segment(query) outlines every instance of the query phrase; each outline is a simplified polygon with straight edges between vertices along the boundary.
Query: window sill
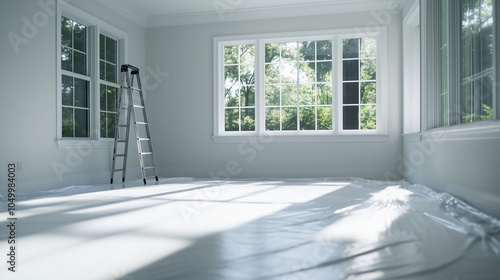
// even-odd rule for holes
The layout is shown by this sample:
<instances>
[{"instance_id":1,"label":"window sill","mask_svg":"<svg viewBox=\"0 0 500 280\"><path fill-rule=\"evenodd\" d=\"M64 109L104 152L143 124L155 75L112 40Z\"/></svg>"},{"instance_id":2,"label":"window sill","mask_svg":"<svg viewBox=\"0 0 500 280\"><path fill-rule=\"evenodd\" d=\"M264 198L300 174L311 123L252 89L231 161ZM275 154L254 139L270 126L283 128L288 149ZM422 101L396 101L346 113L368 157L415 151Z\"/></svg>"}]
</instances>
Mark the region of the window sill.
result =
<instances>
[{"instance_id":1,"label":"window sill","mask_svg":"<svg viewBox=\"0 0 500 280\"><path fill-rule=\"evenodd\" d=\"M96 140L84 138L78 138L74 139L57 139L56 142L59 149L89 149L90 147L94 148L103 149L112 149L114 144L114 139L102 139Z\"/></svg>"},{"instance_id":2,"label":"window sill","mask_svg":"<svg viewBox=\"0 0 500 280\"><path fill-rule=\"evenodd\" d=\"M449 127L436 128L422 133L422 141L432 141L437 139L442 142L447 141L456 141L479 140L496 139L500 139L500 121L482 121L482 122L467 124L462 124Z\"/></svg>"},{"instance_id":3,"label":"window sill","mask_svg":"<svg viewBox=\"0 0 500 280\"><path fill-rule=\"evenodd\" d=\"M420 142L421 140L421 133L417 132L415 133L407 133L402 135L404 139L404 142Z\"/></svg>"},{"instance_id":4,"label":"window sill","mask_svg":"<svg viewBox=\"0 0 500 280\"><path fill-rule=\"evenodd\" d=\"M288 135L284 134L247 134L237 135L233 134L231 135L225 135L213 136L214 142L217 143L239 143L247 141L255 141L264 143L277 142L296 142L301 143L334 142L342 143L355 142L386 142L389 135L381 134L368 134L330 135L332 134L324 135L313 134L305 135L300 135L292 134Z\"/></svg>"}]
</instances>

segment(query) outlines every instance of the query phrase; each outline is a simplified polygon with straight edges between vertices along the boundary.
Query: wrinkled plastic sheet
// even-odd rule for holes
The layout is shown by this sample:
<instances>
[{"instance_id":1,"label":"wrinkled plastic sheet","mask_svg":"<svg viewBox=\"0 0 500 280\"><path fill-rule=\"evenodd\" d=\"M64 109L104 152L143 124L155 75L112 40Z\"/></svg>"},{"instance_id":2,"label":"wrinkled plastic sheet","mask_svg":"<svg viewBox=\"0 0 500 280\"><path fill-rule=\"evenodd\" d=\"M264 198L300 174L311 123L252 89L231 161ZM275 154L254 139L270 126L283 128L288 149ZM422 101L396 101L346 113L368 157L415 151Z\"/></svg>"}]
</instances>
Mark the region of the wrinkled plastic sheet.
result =
<instances>
[{"instance_id":1,"label":"wrinkled plastic sheet","mask_svg":"<svg viewBox=\"0 0 500 280\"><path fill-rule=\"evenodd\" d=\"M479 211L449 194L439 193L420 185L411 185L406 182L382 182L351 178L301 179L262 179L231 181L227 182L186 178L173 178L143 187L139 181L122 184L95 186L75 186L32 194L21 194L17 206L17 273L9 272L4 261L0 273L0 279L141 279L444 279L500 279L500 221ZM3 256L7 249L7 234L2 234L0 248ZM1 216L7 217L5 206Z\"/></svg>"}]
</instances>

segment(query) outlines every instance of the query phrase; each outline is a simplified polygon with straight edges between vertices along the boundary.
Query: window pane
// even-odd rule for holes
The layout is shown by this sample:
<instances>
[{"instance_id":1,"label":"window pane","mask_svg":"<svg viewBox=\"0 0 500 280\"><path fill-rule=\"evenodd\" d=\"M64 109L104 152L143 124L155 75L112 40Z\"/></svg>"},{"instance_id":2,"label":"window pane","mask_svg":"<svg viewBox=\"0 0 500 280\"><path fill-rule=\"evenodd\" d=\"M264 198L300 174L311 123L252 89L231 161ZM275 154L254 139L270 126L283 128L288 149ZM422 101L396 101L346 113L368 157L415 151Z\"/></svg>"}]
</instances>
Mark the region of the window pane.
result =
<instances>
[{"instance_id":1,"label":"window pane","mask_svg":"<svg viewBox=\"0 0 500 280\"><path fill-rule=\"evenodd\" d=\"M74 48L82 52L86 52L86 27L83 25L75 23L73 27L74 29L73 33L74 39Z\"/></svg>"},{"instance_id":2,"label":"window pane","mask_svg":"<svg viewBox=\"0 0 500 280\"><path fill-rule=\"evenodd\" d=\"M355 82L350 82L348 83L344 83L343 86L343 104L359 104L359 83Z\"/></svg>"},{"instance_id":3,"label":"window pane","mask_svg":"<svg viewBox=\"0 0 500 280\"><path fill-rule=\"evenodd\" d=\"M63 75L62 76L62 105L74 106L73 105L73 78L69 76Z\"/></svg>"},{"instance_id":4,"label":"window pane","mask_svg":"<svg viewBox=\"0 0 500 280\"><path fill-rule=\"evenodd\" d=\"M84 75L86 75L87 74L86 69L86 55L77 51L74 51L74 72L77 73Z\"/></svg>"},{"instance_id":5,"label":"window pane","mask_svg":"<svg viewBox=\"0 0 500 280\"><path fill-rule=\"evenodd\" d=\"M255 84L255 72L254 65L242 65L241 68L241 77L240 77L242 86L243 85L248 85Z\"/></svg>"},{"instance_id":6,"label":"window pane","mask_svg":"<svg viewBox=\"0 0 500 280\"><path fill-rule=\"evenodd\" d=\"M268 84L275 84L280 82L279 71L279 66L276 64L268 64L266 65L265 66L265 83Z\"/></svg>"},{"instance_id":7,"label":"window pane","mask_svg":"<svg viewBox=\"0 0 500 280\"><path fill-rule=\"evenodd\" d=\"M100 79L102 80L106 80L106 63L104 61L100 61Z\"/></svg>"},{"instance_id":8,"label":"window pane","mask_svg":"<svg viewBox=\"0 0 500 280\"><path fill-rule=\"evenodd\" d=\"M241 48L241 58L240 63L243 64L254 64L255 60L255 46L252 44L248 45L242 45Z\"/></svg>"},{"instance_id":9,"label":"window pane","mask_svg":"<svg viewBox=\"0 0 500 280\"><path fill-rule=\"evenodd\" d=\"M73 52L71 49L64 47L62 47L61 52L61 67L63 70L72 71L73 71Z\"/></svg>"},{"instance_id":10,"label":"window pane","mask_svg":"<svg viewBox=\"0 0 500 280\"><path fill-rule=\"evenodd\" d=\"M265 105L268 106L279 106L280 104L280 87L278 86L266 86L265 89Z\"/></svg>"},{"instance_id":11,"label":"window pane","mask_svg":"<svg viewBox=\"0 0 500 280\"><path fill-rule=\"evenodd\" d=\"M493 5L491 0L472 0L466 1L462 0L460 5L461 21L461 46L460 53L462 60L461 74L462 84L460 100L461 113L461 122L472 122L492 119L493 103L493 35Z\"/></svg>"},{"instance_id":12,"label":"window pane","mask_svg":"<svg viewBox=\"0 0 500 280\"><path fill-rule=\"evenodd\" d=\"M241 112L241 119L242 117L241 124L241 130L244 131L255 131L255 109L242 109Z\"/></svg>"},{"instance_id":13,"label":"window pane","mask_svg":"<svg viewBox=\"0 0 500 280\"><path fill-rule=\"evenodd\" d=\"M238 107L239 105L239 88L237 87L226 87L225 92L225 107Z\"/></svg>"},{"instance_id":14,"label":"window pane","mask_svg":"<svg viewBox=\"0 0 500 280\"><path fill-rule=\"evenodd\" d=\"M75 137L88 137L88 110L84 109L75 109Z\"/></svg>"},{"instance_id":15,"label":"window pane","mask_svg":"<svg viewBox=\"0 0 500 280\"><path fill-rule=\"evenodd\" d=\"M227 64L238 64L238 46L225 46L224 49L224 63Z\"/></svg>"},{"instance_id":16,"label":"window pane","mask_svg":"<svg viewBox=\"0 0 500 280\"><path fill-rule=\"evenodd\" d=\"M376 78L376 60L374 59L365 59L361 60L361 67L360 80L375 80Z\"/></svg>"},{"instance_id":17,"label":"window pane","mask_svg":"<svg viewBox=\"0 0 500 280\"><path fill-rule=\"evenodd\" d=\"M65 137L73 137L73 109L64 107L62 109L62 136Z\"/></svg>"},{"instance_id":18,"label":"window pane","mask_svg":"<svg viewBox=\"0 0 500 280\"><path fill-rule=\"evenodd\" d=\"M371 58L376 57L376 39L374 38L362 38L361 41L361 57Z\"/></svg>"},{"instance_id":19,"label":"window pane","mask_svg":"<svg viewBox=\"0 0 500 280\"><path fill-rule=\"evenodd\" d=\"M372 105L368 106L359 106L361 107L360 112L360 125L362 130L371 130L376 129L376 106Z\"/></svg>"},{"instance_id":20,"label":"window pane","mask_svg":"<svg viewBox=\"0 0 500 280\"><path fill-rule=\"evenodd\" d=\"M239 67L237 66L225 66L225 85L228 86L234 85L234 84L238 82L239 78Z\"/></svg>"},{"instance_id":21,"label":"window pane","mask_svg":"<svg viewBox=\"0 0 500 280\"><path fill-rule=\"evenodd\" d=\"M75 105L76 107L80 107L87 108L88 106L88 83L87 81L76 78L75 79Z\"/></svg>"},{"instance_id":22,"label":"window pane","mask_svg":"<svg viewBox=\"0 0 500 280\"><path fill-rule=\"evenodd\" d=\"M297 86L293 85L284 85L280 88L282 89L282 94L281 92L282 98L282 104L280 104L286 106L289 105L297 105Z\"/></svg>"},{"instance_id":23,"label":"window pane","mask_svg":"<svg viewBox=\"0 0 500 280\"><path fill-rule=\"evenodd\" d=\"M297 107L287 107L282 109L282 115L283 119L282 130L297 130Z\"/></svg>"},{"instance_id":24,"label":"window pane","mask_svg":"<svg viewBox=\"0 0 500 280\"><path fill-rule=\"evenodd\" d=\"M71 48L73 46L72 41L72 21L69 19L65 17L61 17L61 45L66 46Z\"/></svg>"},{"instance_id":25,"label":"window pane","mask_svg":"<svg viewBox=\"0 0 500 280\"><path fill-rule=\"evenodd\" d=\"M298 72L297 65L296 63L284 63L280 65L281 79L281 83L297 83L297 76Z\"/></svg>"},{"instance_id":26,"label":"window pane","mask_svg":"<svg viewBox=\"0 0 500 280\"><path fill-rule=\"evenodd\" d=\"M376 83L374 82L362 82L361 84L360 82L361 92L361 103L364 104L372 104L376 103Z\"/></svg>"},{"instance_id":27,"label":"window pane","mask_svg":"<svg viewBox=\"0 0 500 280\"><path fill-rule=\"evenodd\" d=\"M265 62L267 63L274 62L278 62L280 59L280 44L276 43L272 44L265 44Z\"/></svg>"},{"instance_id":28,"label":"window pane","mask_svg":"<svg viewBox=\"0 0 500 280\"><path fill-rule=\"evenodd\" d=\"M358 80L359 78L359 60L346 60L344 61L343 62L343 80L345 81Z\"/></svg>"},{"instance_id":29,"label":"window pane","mask_svg":"<svg viewBox=\"0 0 500 280\"><path fill-rule=\"evenodd\" d=\"M239 109L226 109L225 112L225 131L239 131Z\"/></svg>"},{"instance_id":30,"label":"window pane","mask_svg":"<svg viewBox=\"0 0 500 280\"><path fill-rule=\"evenodd\" d=\"M282 61L297 61L297 43L295 42L291 42L289 43L284 43L280 44L281 46L281 57Z\"/></svg>"},{"instance_id":31,"label":"window pane","mask_svg":"<svg viewBox=\"0 0 500 280\"><path fill-rule=\"evenodd\" d=\"M280 129L280 109L278 108L266 108L266 130L269 131L279 131Z\"/></svg>"},{"instance_id":32,"label":"window pane","mask_svg":"<svg viewBox=\"0 0 500 280\"><path fill-rule=\"evenodd\" d=\"M301 107L300 110L300 129L303 130L315 130L315 121L316 123L315 116L315 107Z\"/></svg>"},{"instance_id":33,"label":"window pane","mask_svg":"<svg viewBox=\"0 0 500 280\"><path fill-rule=\"evenodd\" d=\"M358 49L359 51L359 39L344 39L343 42L343 58L358 58L359 56Z\"/></svg>"},{"instance_id":34,"label":"window pane","mask_svg":"<svg viewBox=\"0 0 500 280\"><path fill-rule=\"evenodd\" d=\"M108 37L106 37L106 61L116 64L117 60L117 41L112 39Z\"/></svg>"},{"instance_id":35,"label":"window pane","mask_svg":"<svg viewBox=\"0 0 500 280\"><path fill-rule=\"evenodd\" d=\"M316 76L315 71L316 66L314 62L310 62L312 63L300 63L299 66L299 82L302 83L313 83L316 81L315 76Z\"/></svg>"},{"instance_id":36,"label":"window pane","mask_svg":"<svg viewBox=\"0 0 500 280\"><path fill-rule=\"evenodd\" d=\"M115 128L116 118L116 114L111 113L107 113L107 137L110 138L114 138L115 136L115 132L116 126Z\"/></svg>"},{"instance_id":37,"label":"window pane","mask_svg":"<svg viewBox=\"0 0 500 280\"><path fill-rule=\"evenodd\" d=\"M316 49L315 42L313 41L306 41L304 42L300 42L299 59L299 60L304 61L308 61L315 60L316 55L315 52L315 47Z\"/></svg>"},{"instance_id":38,"label":"window pane","mask_svg":"<svg viewBox=\"0 0 500 280\"><path fill-rule=\"evenodd\" d=\"M110 82L116 82L116 65L110 64L111 63L106 63L106 80Z\"/></svg>"},{"instance_id":39,"label":"window pane","mask_svg":"<svg viewBox=\"0 0 500 280\"><path fill-rule=\"evenodd\" d=\"M359 107L357 106L344 106L343 109L343 129L346 130L358 130L359 128Z\"/></svg>"},{"instance_id":40,"label":"window pane","mask_svg":"<svg viewBox=\"0 0 500 280\"><path fill-rule=\"evenodd\" d=\"M332 103L332 86L329 84L321 84L317 85L317 87L318 91L317 102L318 105L331 105Z\"/></svg>"},{"instance_id":41,"label":"window pane","mask_svg":"<svg viewBox=\"0 0 500 280\"><path fill-rule=\"evenodd\" d=\"M107 136L107 118L106 113L102 112L100 114L100 136L104 138L108 137Z\"/></svg>"},{"instance_id":42,"label":"window pane","mask_svg":"<svg viewBox=\"0 0 500 280\"><path fill-rule=\"evenodd\" d=\"M105 60L106 58L106 36L100 34L100 41L99 45L100 51L100 58L101 60Z\"/></svg>"},{"instance_id":43,"label":"window pane","mask_svg":"<svg viewBox=\"0 0 500 280\"><path fill-rule=\"evenodd\" d=\"M101 84L100 87L100 109L101 111L105 111L107 106L106 97L107 97L106 90L106 86Z\"/></svg>"},{"instance_id":44,"label":"window pane","mask_svg":"<svg viewBox=\"0 0 500 280\"><path fill-rule=\"evenodd\" d=\"M246 107L251 106L255 106L255 87L253 86L245 86L247 87L242 87L240 91L241 97L241 105L239 106Z\"/></svg>"},{"instance_id":45,"label":"window pane","mask_svg":"<svg viewBox=\"0 0 500 280\"><path fill-rule=\"evenodd\" d=\"M117 88L112 87L108 87L107 96L107 111L114 112L116 112L117 102Z\"/></svg>"},{"instance_id":46,"label":"window pane","mask_svg":"<svg viewBox=\"0 0 500 280\"><path fill-rule=\"evenodd\" d=\"M317 65L317 82L331 82L332 80L332 62L318 62Z\"/></svg>"},{"instance_id":47,"label":"window pane","mask_svg":"<svg viewBox=\"0 0 500 280\"><path fill-rule=\"evenodd\" d=\"M313 105L316 103L315 96L315 85L300 85L299 89L300 105Z\"/></svg>"},{"instance_id":48,"label":"window pane","mask_svg":"<svg viewBox=\"0 0 500 280\"><path fill-rule=\"evenodd\" d=\"M332 42L330 41L317 41L317 60L331 60L332 58Z\"/></svg>"},{"instance_id":49,"label":"window pane","mask_svg":"<svg viewBox=\"0 0 500 280\"><path fill-rule=\"evenodd\" d=\"M317 129L320 130L332 130L332 107L317 107Z\"/></svg>"}]
</instances>

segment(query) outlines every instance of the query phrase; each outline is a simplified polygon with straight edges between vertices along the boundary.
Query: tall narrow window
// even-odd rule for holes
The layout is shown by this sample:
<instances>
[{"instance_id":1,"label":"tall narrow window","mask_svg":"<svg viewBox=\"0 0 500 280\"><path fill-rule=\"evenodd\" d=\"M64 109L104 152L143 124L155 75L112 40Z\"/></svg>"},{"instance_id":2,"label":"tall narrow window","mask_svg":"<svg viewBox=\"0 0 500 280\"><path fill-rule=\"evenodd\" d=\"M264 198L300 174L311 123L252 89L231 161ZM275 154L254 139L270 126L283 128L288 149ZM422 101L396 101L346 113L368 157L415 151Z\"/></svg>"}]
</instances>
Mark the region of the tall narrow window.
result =
<instances>
[{"instance_id":1,"label":"tall narrow window","mask_svg":"<svg viewBox=\"0 0 500 280\"><path fill-rule=\"evenodd\" d=\"M100 61L99 65L100 73L100 129L101 137L106 138L115 138L115 126L117 111L117 97L119 85L117 83L118 78L117 75L118 71L117 58L117 41L100 33Z\"/></svg>"},{"instance_id":2,"label":"tall narrow window","mask_svg":"<svg viewBox=\"0 0 500 280\"><path fill-rule=\"evenodd\" d=\"M86 26L79 23L66 17L61 17L61 42L62 94L62 137L89 137L89 97L89 86L90 78L87 73L87 33Z\"/></svg>"},{"instance_id":3,"label":"tall narrow window","mask_svg":"<svg viewBox=\"0 0 500 280\"><path fill-rule=\"evenodd\" d=\"M494 76L493 65L493 11L492 0L460 0L461 44L460 52L461 62L460 76L461 80L460 109L460 120L462 123L493 119L493 86Z\"/></svg>"},{"instance_id":4,"label":"tall narrow window","mask_svg":"<svg viewBox=\"0 0 500 280\"><path fill-rule=\"evenodd\" d=\"M265 44L265 131L327 130L332 130L332 40L323 41L306 41Z\"/></svg>"},{"instance_id":5,"label":"tall narrow window","mask_svg":"<svg viewBox=\"0 0 500 280\"><path fill-rule=\"evenodd\" d=\"M439 69L439 87L440 117L440 126L449 126L449 83L449 63L448 59L449 55L449 34L448 30L449 26L448 21L448 14L447 1L439 1L439 43L439 54L440 58Z\"/></svg>"},{"instance_id":6,"label":"tall narrow window","mask_svg":"<svg viewBox=\"0 0 500 280\"><path fill-rule=\"evenodd\" d=\"M255 45L251 44L245 45L224 46L224 81L225 131L255 131Z\"/></svg>"},{"instance_id":7,"label":"tall narrow window","mask_svg":"<svg viewBox=\"0 0 500 280\"><path fill-rule=\"evenodd\" d=\"M377 125L376 120L376 40L373 38L355 38L353 39L343 39L342 46L342 78L343 82L342 103L343 130L375 130Z\"/></svg>"}]
</instances>

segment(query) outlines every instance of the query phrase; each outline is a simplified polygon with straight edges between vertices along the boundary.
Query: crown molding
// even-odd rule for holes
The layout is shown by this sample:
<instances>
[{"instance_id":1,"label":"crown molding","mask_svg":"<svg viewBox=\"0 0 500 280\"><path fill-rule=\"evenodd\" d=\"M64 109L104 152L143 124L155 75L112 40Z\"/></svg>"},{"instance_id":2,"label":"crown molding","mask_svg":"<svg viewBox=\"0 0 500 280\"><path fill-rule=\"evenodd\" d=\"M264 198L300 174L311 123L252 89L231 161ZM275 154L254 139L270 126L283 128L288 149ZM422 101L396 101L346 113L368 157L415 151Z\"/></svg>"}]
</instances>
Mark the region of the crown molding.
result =
<instances>
[{"instance_id":1,"label":"crown molding","mask_svg":"<svg viewBox=\"0 0 500 280\"><path fill-rule=\"evenodd\" d=\"M131 4L130 0L96 0L96 1L138 24L143 27L159 27L200 24L229 22L266 19L307 16L345 13L362 12L392 9L397 6L397 10L401 10L401 2L406 0L339 0L326 3L316 3L297 5L280 6L261 8L251 8L245 9L228 7L225 11L224 9L218 10L214 7L213 11L207 12L203 12L149 16L144 12L137 9Z\"/></svg>"},{"instance_id":2,"label":"crown molding","mask_svg":"<svg viewBox=\"0 0 500 280\"><path fill-rule=\"evenodd\" d=\"M147 23L148 15L144 12L136 8L127 0L95 0L100 4L114 11L120 15L136 23L142 27L147 27Z\"/></svg>"},{"instance_id":3,"label":"crown molding","mask_svg":"<svg viewBox=\"0 0 500 280\"><path fill-rule=\"evenodd\" d=\"M218 11L198 13L189 13L172 15L154 16L148 17L146 27L157 27L183 25L215 23L255 20L292 17L333 14L345 13L362 12L378 10L386 10L395 1L381 0L372 1L360 0L340 0L329 3L316 3L300 5L293 5L276 7L245 9L236 9L224 11Z\"/></svg>"}]
</instances>

